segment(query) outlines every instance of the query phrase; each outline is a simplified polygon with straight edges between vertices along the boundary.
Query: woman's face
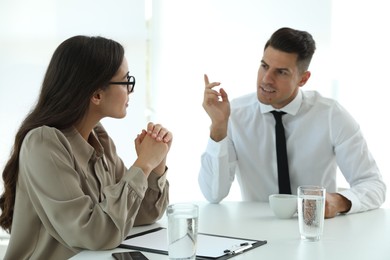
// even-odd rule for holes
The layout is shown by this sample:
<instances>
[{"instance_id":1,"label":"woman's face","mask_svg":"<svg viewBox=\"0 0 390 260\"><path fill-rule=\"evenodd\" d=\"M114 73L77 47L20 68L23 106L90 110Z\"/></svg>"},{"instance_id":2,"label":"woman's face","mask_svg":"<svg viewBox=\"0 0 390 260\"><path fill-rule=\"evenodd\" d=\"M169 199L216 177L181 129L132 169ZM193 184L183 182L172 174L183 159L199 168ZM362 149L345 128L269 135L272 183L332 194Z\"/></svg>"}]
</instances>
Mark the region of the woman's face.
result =
<instances>
[{"instance_id":1,"label":"woman's face","mask_svg":"<svg viewBox=\"0 0 390 260\"><path fill-rule=\"evenodd\" d=\"M103 117L122 118L126 116L126 110L128 106L129 96L128 89L126 84L110 84L108 88L103 91L102 94L101 112ZM126 58L123 58L123 62L116 73L110 81L111 82L127 82L128 70L128 66Z\"/></svg>"}]
</instances>

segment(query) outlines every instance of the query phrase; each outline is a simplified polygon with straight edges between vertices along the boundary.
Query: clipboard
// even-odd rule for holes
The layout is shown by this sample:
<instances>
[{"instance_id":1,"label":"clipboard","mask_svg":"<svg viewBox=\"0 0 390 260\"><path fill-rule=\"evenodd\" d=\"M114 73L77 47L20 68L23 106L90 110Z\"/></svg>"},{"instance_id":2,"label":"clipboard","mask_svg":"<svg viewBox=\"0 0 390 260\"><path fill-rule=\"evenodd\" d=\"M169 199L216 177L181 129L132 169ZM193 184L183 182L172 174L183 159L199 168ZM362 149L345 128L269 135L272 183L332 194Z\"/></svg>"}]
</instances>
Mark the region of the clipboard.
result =
<instances>
[{"instance_id":1,"label":"clipboard","mask_svg":"<svg viewBox=\"0 0 390 260\"><path fill-rule=\"evenodd\" d=\"M197 253L196 260L218 259L219 260L228 259L268 243L266 240L257 240L240 238L203 233L198 233L197 240ZM167 255L168 255L167 240L167 229L162 227L158 227L153 229L128 236L118 247L135 250Z\"/></svg>"}]
</instances>

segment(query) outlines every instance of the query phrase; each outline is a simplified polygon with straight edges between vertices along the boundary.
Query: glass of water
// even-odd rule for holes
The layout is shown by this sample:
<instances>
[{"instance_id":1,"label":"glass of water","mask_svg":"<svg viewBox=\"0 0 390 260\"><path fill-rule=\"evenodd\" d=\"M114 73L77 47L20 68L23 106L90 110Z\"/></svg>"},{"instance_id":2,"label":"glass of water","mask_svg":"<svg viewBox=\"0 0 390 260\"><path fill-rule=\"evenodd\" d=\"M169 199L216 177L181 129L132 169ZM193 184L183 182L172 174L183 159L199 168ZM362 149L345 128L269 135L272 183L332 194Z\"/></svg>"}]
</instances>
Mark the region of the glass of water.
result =
<instances>
[{"instance_id":1,"label":"glass of water","mask_svg":"<svg viewBox=\"0 0 390 260\"><path fill-rule=\"evenodd\" d=\"M197 238L198 228L198 220L199 210L197 205L188 203L178 203L169 205L166 212L168 220L168 251L169 259L173 260L184 259L192 260L196 259Z\"/></svg>"},{"instance_id":2,"label":"glass of water","mask_svg":"<svg viewBox=\"0 0 390 260\"><path fill-rule=\"evenodd\" d=\"M298 202L298 212L299 228L302 240L313 241L319 241L323 233L324 220L325 214L325 202L326 190L324 187L316 186L301 186L297 188Z\"/></svg>"}]
</instances>

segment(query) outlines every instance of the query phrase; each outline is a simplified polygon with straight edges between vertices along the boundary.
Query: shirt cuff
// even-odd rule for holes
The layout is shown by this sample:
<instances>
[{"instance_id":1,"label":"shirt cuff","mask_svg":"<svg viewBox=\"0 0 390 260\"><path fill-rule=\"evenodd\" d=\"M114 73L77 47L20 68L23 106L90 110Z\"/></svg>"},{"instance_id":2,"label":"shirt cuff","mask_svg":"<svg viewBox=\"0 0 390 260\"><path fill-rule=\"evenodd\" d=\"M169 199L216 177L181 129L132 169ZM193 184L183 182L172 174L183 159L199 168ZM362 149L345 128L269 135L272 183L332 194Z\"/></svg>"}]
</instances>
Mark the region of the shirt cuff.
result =
<instances>
[{"instance_id":1,"label":"shirt cuff","mask_svg":"<svg viewBox=\"0 0 390 260\"><path fill-rule=\"evenodd\" d=\"M349 211L343 213L343 214L347 214L359 212L361 207L361 204L357 196L349 189L346 190L344 190L339 192L337 192L346 198L351 201L351 207Z\"/></svg>"},{"instance_id":2,"label":"shirt cuff","mask_svg":"<svg viewBox=\"0 0 390 260\"><path fill-rule=\"evenodd\" d=\"M152 190L156 190L162 193L164 189L166 182L166 178L168 170L168 168L167 166L163 175L158 175L152 171L149 176L148 179L148 185Z\"/></svg>"},{"instance_id":3,"label":"shirt cuff","mask_svg":"<svg viewBox=\"0 0 390 260\"><path fill-rule=\"evenodd\" d=\"M221 157L227 155L228 147L228 137L225 137L225 138L218 142L216 142L210 138L209 138L207 146L206 151L210 156L215 157Z\"/></svg>"},{"instance_id":4,"label":"shirt cuff","mask_svg":"<svg viewBox=\"0 0 390 260\"><path fill-rule=\"evenodd\" d=\"M138 167L132 166L131 166L124 175L122 179L124 181L130 185L133 190L142 198L143 198L146 191L148 187L148 182L146 177L142 169Z\"/></svg>"}]
</instances>

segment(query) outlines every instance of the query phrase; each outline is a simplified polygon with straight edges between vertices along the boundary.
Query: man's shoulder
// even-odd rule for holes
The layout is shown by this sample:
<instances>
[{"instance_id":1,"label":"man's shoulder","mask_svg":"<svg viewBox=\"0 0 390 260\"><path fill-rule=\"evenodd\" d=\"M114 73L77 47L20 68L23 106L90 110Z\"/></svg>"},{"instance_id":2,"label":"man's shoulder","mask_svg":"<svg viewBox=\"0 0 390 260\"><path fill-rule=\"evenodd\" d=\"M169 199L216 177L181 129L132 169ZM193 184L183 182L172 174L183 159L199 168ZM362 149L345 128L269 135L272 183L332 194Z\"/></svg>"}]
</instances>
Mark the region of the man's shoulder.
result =
<instances>
[{"instance_id":1,"label":"man's shoulder","mask_svg":"<svg viewBox=\"0 0 390 260\"><path fill-rule=\"evenodd\" d=\"M329 97L325 97L321 95L318 91L312 90L305 90L307 91L302 91L303 97L303 102L312 105L316 105L333 106L338 103L335 99Z\"/></svg>"}]
</instances>

